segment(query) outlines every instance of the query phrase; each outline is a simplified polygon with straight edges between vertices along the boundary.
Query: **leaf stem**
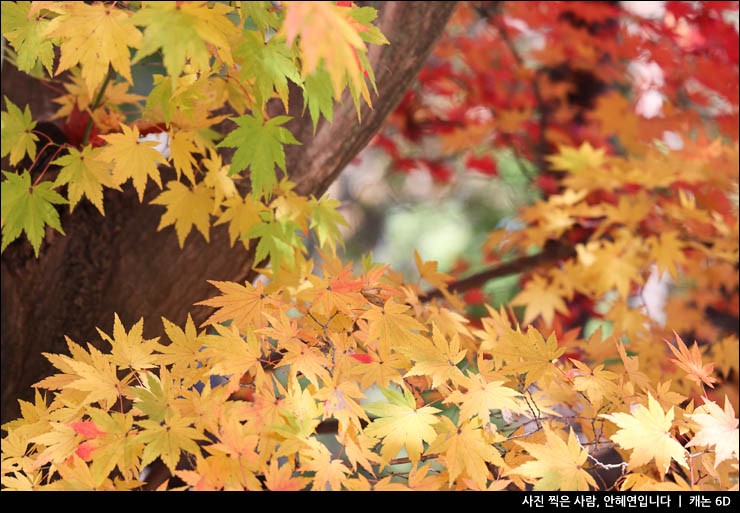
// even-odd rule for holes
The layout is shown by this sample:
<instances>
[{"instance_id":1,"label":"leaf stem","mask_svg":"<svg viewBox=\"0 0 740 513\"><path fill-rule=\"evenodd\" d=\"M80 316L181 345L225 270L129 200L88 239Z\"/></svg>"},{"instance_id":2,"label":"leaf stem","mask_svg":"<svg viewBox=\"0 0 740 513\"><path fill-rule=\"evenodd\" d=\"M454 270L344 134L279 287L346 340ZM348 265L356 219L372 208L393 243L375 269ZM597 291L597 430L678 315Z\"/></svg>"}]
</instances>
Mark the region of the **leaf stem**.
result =
<instances>
[{"instance_id":1,"label":"leaf stem","mask_svg":"<svg viewBox=\"0 0 740 513\"><path fill-rule=\"evenodd\" d=\"M93 123L93 113L100 105L102 101L103 95L113 75L112 67L109 67L104 80L99 89L92 103L89 108L90 117L85 128L81 144L83 148L88 142Z\"/></svg>"},{"instance_id":2,"label":"leaf stem","mask_svg":"<svg viewBox=\"0 0 740 513\"><path fill-rule=\"evenodd\" d=\"M41 180L49 168L51 164L60 152L63 149L67 147L67 144L63 144L58 147L50 158L48 162L42 171L39 175L34 181L32 185L35 187ZM44 149L49 145L47 144Z\"/></svg>"}]
</instances>

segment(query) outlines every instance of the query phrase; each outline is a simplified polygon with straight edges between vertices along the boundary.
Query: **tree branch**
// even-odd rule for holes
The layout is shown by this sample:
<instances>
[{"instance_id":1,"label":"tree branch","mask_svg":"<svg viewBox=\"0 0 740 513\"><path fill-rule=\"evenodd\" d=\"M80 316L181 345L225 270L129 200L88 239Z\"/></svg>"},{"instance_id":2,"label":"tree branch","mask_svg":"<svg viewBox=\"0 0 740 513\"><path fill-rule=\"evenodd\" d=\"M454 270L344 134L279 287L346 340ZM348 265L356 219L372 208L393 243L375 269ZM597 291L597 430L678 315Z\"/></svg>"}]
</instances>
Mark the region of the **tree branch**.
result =
<instances>
[{"instance_id":1,"label":"tree branch","mask_svg":"<svg viewBox=\"0 0 740 513\"><path fill-rule=\"evenodd\" d=\"M455 282L450 283L447 288L449 292L461 292L484 285L488 281L492 279L526 271L536 267L542 267L555 264L559 261L576 255L574 247L561 241L548 241L543 251L537 254L520 258L480 272ZM439 289L434 289L426 294L426 300L442 297L444 293Z\"/></svg>"}]
</instances>

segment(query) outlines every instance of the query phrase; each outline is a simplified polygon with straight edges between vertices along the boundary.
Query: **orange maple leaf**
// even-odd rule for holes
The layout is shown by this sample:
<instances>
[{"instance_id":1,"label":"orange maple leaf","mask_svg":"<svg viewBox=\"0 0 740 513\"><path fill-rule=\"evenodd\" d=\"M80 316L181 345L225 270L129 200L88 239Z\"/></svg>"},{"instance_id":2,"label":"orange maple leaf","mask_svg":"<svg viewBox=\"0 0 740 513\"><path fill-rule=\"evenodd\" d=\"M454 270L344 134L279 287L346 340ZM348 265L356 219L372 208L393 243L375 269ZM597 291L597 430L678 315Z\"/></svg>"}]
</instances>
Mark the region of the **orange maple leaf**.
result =
<instances>
[{"instance_id":1,"label":"orange maple leaf","mask_svg":"<svg viewBox=\"0 0 740 513\"><path fill-rule=\"evenodd\" d=\"M265 296L262 283L258 282L256 287L247 282L242 286L233 282L208 281L221 291L222 295L195 304L220 308L203 323L201 327L230 320L239 328L244 328L248 327L261 328L266 326L267 322L262 313L265 306L275 304L270 294Z\"/></svg>"},{"instance_id":2,"label":"orange maple leaf","mask_svg":"<svg viewBox=\"0 0 740 513\"><path fill-rule=\"evenodd\" d=\"M669 341L665 340L672 353L677 357L670 359L682 369L688 373L687 378L700 384L703 383L712 388L718 380L711 375L714 369L714 363L702 365L702 356L696 340L690 351L687 347L678 334L674 332L678 348L674 347Z\"/></svg>"}]
</instances>

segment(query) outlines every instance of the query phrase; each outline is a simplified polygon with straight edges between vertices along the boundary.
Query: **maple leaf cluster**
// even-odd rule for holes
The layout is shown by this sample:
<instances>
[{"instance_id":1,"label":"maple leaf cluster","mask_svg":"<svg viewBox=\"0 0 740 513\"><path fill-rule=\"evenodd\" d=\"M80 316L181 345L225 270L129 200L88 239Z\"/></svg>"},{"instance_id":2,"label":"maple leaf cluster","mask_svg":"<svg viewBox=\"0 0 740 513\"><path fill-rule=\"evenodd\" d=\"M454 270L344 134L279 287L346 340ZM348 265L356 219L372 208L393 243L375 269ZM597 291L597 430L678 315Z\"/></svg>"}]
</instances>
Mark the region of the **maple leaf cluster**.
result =
<instances>
[{"instance_id":1,"label":"maple leaf cluster","mask_svg":"<svg viewBox=\"0 0 740 513\"><path fill-rule=\"evenodd\" d=\"M392 169L403 172L424 171L443 184L468 171L496 177L501 156L509 154L524 164L531 162L539 168L535 183L546 195L558 191L557 175L549 169L545 158L560 146L579 146L585 142L610 153L641 152L645 142L664 139L666 131L683 136L693 127L712 124L714 130L735 141L738 134L738 32L730 20L738 8L737 2L669 2L644 16L614 2L465 2L457 9L447 29L418 78L374 142L390 156Z\"/></svg>"},{"instance_id":2,"label":"maple leaf cluster","mask_svg":"<svg viewBox=\"0 0 740 513\"><path fill-rule=\"evenodd\" d=\"M366 258L359 267L341 260L338 201L300 196L286 178L284 145L296 143L284 116L268 117L264 106L271 98L287 104L288 80L303 90L312 120L332 117L333 102L346 87L356 104L369 101L373 79L365 45L388 43L372 23L376 11L346 3L242 2L237 8L226 4L143 2L140 9L103 3L3 3L3 30L23 71L67 75L58 117L86 116L80 144L59 146L53 160L59 171L34 168L37 137L31 112L7 100L3 119L3 151L16 171L2 171L3 249L25 232L38 255L47 225L62 232L57 204L77 205L84 195L103 213L103 188L120 189L130 180L141 202L150 181L166 189L150 202L166 208L158 229L173 226L182 245L194 226L207 240L211 222L227 224L231 243L254 244L255 268L263 276L254 282L210 281L219 292L197 304L213 311L200 328L189 317L183 327L162 318L163 336L146 340L142 320L127 329L116 314L110 334L98 329L102 344L67 342L68 354L43 354L57 371L36 384L34 401L20 401L21 417L3 425L2 487L10 490L131 489L254 490L729 490L738 484L737 334L712 322L711 312L738 313L737 133L724 121L737 118L737 92L723 80L694 83L667 63L683 54L696 70L711 59L725 59L729 75L737 76L737 55L725 51L732 36L719 13L738 5L711 6L669 2L662 20L637 20L609 4L542 2L463 5L420 82L437 97L436 110L415 109L400 130L413 142L415 126L425 122L442 141L444 159L456 154L470 168L495 176L495 158L480 148L512 147L554 179L556 186L516 213L522 227L492 230L482 248L488 262L521 274L521 289L509 304L469 316L464 301L485 303L479 288L465 291L455 277L415 254L416 280ZM666 117L650 120L633 113L632 102L616 93L627 62L646 51L667 70ZM661 323L639 299L651 275L669 276L673 284ZM571 79L586 68L598 84L612 84L589 102L569 103ZM130 90L138 61L158 58L162 68L146 98ZM209 128L223 120L223 106L233 109L236 128L219 141ZM681 147L654 142L667 126L681 131ZM546 37L545 45L516 46L514 31ZM587 333L573 312L576 304L602 327ZM168 134L169 154L141 136L151 131ZM462 49L460 69L445 61L457 44ZM141 115L128 123L122 105L134 103ZM452 176L441 161L427 165L440 178ZM160 164L171 164L176 179L163 183ZM619 469L617 481L604 481L604 470ZM224 164L222 148L236 148L230 164ZM241 171L249 171L250 192L244 193ZM411 161L385 140L393 158ZM484 76L493 58L501 75ZM309 231L318 242L313 253L306 248ZM520 269L515 261L551 264ZM472 37L459 29L466 23L477 27ZM723 140L702 124L708 116ZM559 20L550 32L540 30L551 19ZM492 45L497 51L481 52L478 44ZM159 466L166 478L149 478Z\"/></svg>"},{"instance_id":3,"label":"maple leaf cluster","mask_svg":"<svg viewBox=\"0 0 740 513\"><path fill-rule=\"evenodd\" d=\"M38 257L47 225L63 233L56 204L69 204L70 212L85 197L104 215L104 192L132 181L140 202L150 181L165 191L147 201L165 208L159 228L174 226L181 247L194 227L208 242L210 226L229 222L229 231L248 245L251 238L260 238L274 260L289 250L277 250L274 241L288 243L295 223L314 227L322 244L336 244L335 232L325 224L336 215L325 199L315 205L293 206L289 220L279 212L258 216L262 210L268 211L271 197L286 187L277 184L286 175L284 145L299 143L283 126L291 117L267 115L266 104L275 96L288 108L288 82L300 88L315 128L320 117L332 118L334 103L347 87L358 110L362 101L370 103L369 85L375 84L366 56L369 44L388 44L385 38L373 24L375 9L321 2L282 2L279 8L267 2L245 2L236 7L205 2L143 2L139 10L97 2L91 4L4 2L2 32L12 48L18 70L60 78L65 92L53 101L59 105L54 117L64 119L67 142L40 141L53 151L52 162L44 163L37 159L38 132L28 105L23 110L5 97L6 111L2 111L2 152L14 174L2 182L2 250L25 233ZM146 96L135 93L132 68L146 74L145 61L157 71L148 73L153 85ZM226 119L225 110L237 127L220 141L212 128ZM237 148L229 164L223 164L217 148ZM166 181L161 166L172 166L177 179ZM151 134L165 141L166 149L159 149ZM53 56L55 46L61 55L55 64Z\"/></svg>"},{"instance_id":4,"label":"maple leaf cluster","mask_svg":"<svg viewBox=\"0 0 740 513\"><path fill-rule=\"evenodd\" d=\"M336 257L324 253L319 273L307 272L297 285L284 275L264 285L213 282L221 294L202 303L217 309L199 332L190 318L182 329L163 318L165 340L143 338L143 320L126 330L116 315L112 335L98 331L109 347L107 352L67 340L69 355L45 354L58 372L36 384L35 402L21 401L22 417L3 426L8 432L3 444L3 487L14 489L136 489L146 485L143 471L157 459L172 475L160 488L282 490L505 489L533 485L536 490L584 490L600 488L595 472L601 448L614 447L626 454L622 487L635 489L690 488L699 485L678 476L689 464L706 469L702 486L723 486L731 477L737 457L737 418L727 398L723 408L705 396L697 409L667 382L657 382L614 336L576 341L594 356L568 359L554 332L547 339L531 325L525 331L503 310L489 309L480 329L443 304L425 303L421 282L404 282L386 266L372 264L357 276ZM711 369L677 337L678 382L707 380ZM330 428L342 449L338 452L322 433ZM607 353L616 355L617 365L587 363L608 360Z\"/></svg>"}]
</instances>

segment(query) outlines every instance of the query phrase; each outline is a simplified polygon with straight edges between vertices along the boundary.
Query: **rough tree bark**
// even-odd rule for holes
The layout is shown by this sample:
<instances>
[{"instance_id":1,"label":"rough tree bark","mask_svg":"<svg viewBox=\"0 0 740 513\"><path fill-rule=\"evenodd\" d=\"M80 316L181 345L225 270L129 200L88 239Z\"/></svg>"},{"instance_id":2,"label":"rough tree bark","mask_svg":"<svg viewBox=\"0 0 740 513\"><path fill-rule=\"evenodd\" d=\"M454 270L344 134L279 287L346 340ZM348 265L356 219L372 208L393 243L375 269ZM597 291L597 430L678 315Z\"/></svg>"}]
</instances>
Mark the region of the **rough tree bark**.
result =
<instances>
[{"instance_id":1,"label":"rough tree bark","mask_svg":"<svg viewBox=\"0 0 740 513\"><path fill-rule=\"evenodd\" d=\"M156 232L162 209L140 204L130 186L123 193L107 191L104 218L91 205L79 204L72 214L65 210L61 217L66 236L48 232L39 259L34 258L29 243L23 239L10 245L2 255L1 269L2 285L2 423L18 416L18 398L31 400L31 385L53 370L40 353L66 351L64 335L79 343L99 341L94 327L110 332L115 311L127 327L144 316L145 337L161 333L161 315L182 325L190 311L198 325L210 312L192 304L215 294L207 279L241 281L248 277L253 255L238 245L231 249L225 227L212 228L210 245L199 236L190 237L181 251L173 229ZM378 25L392 44L370 50L378 90L373 109L363 108L362 123L358 123L352 101L345 101L335 109L334 123L320 123L314 136L310 120L300 112L301 98L291 102L291 129L303 145L288 148L287 167L299 193L321 195L346 165L365 146L411 84L454 9L455 2L375 2L379 12ZM2 93L21 106L28 103L37 118L49 113L51 93L22 73L13 73L6 64L2 76ZM148 202L159 191L149 188L144 201Z\"/></svg>"}]
</instances>

